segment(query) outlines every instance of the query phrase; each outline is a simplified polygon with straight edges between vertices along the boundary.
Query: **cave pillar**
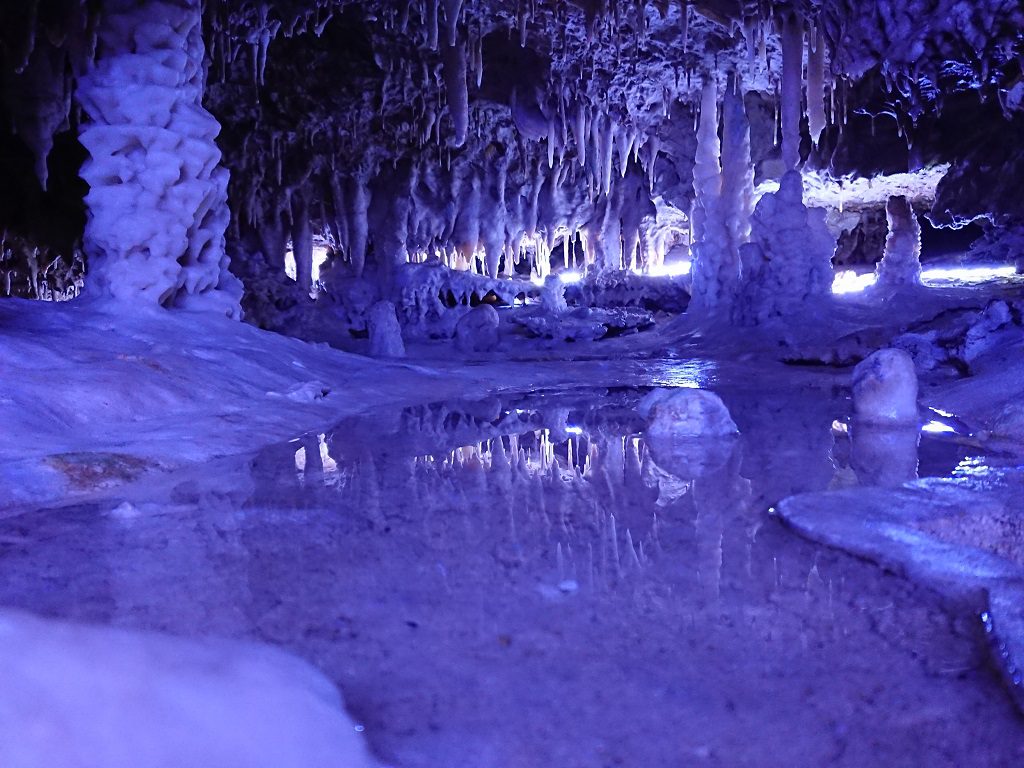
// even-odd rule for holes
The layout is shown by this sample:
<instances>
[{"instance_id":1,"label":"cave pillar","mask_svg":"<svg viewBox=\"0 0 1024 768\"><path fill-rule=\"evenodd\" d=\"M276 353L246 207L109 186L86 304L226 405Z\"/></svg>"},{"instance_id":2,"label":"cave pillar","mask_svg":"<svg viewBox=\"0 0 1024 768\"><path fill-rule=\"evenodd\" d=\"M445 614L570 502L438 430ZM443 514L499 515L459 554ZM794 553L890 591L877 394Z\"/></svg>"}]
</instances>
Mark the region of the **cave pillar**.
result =
<instances>
[{"instance_id":1,"label":"cave pillar","mask_svg":"<svg viewBox=\"0 0 1024 768\"><path fill-rule=\"evenodd\" d=\"M911 204L905 196L892 196L887 200L886 211L888 229L883 256L876 269L877 283L884 286L914 285L920 283L921 267L920 257L921 249L921 228Z\"/></svg>"},{"instance_id":2,"label":"cave pillar","mask_svg":"<svg viewBox=\"0 0 1024 768\"><path fill-rule=\"evenodd\" d=\"M741 270L740 246L749 240L753 207L753 168L750 151L749 123L744 107L742 91L736 76L732 75L722 101L722 138L719 146L717 116L713 94L706 92L707 104L703 104L700 130L705 133L704 144L711 144L700 174L695 164L694 189L700 196L700 240L693 245L692 280L693 310L713 312L724 318L729 316L728 309L740 292ZM705 109L708 116L708 125L703 124ZM712 154L715 148L720 150L719 157ZM718 177L713 176L716 168L720 170Z\"/></svg>"},{"instance_id":3,"label":"cave pillar","mask_svg":"<svg viewBox=\"0 0 1024 768\"><path fill-rule=\"evenodd\" d=\"M95 62L79 82L77 96L85 115L79 137L90 156L80 172L91 188L85 200L89 214L84 239L89 262L86 290L95 296L161 306L210 309L238 317L241 285L229 272L224 237L230 217L227 199L228 175L215 142L221 126L201 105L205 83L201 0L107 0L99 26Z\"/></svg>"}]
</instances>

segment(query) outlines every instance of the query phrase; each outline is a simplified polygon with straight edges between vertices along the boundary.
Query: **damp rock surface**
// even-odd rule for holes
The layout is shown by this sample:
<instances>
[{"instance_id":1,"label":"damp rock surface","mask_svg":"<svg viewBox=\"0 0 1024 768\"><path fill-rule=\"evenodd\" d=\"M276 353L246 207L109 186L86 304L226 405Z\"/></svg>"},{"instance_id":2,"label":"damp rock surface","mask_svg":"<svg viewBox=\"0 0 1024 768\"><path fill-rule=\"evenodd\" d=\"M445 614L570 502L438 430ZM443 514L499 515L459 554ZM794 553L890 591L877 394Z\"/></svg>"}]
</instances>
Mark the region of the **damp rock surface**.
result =
<instances>
[{"instance_id":1,"label":"damp rock surface","mask_svg":"<svg viewBox=\"0 0 1024 768\"><path fill-rule=\"evenodd\" d=\"M250 643L184 639L158 634L37 618L28 613L0 610L0 673L5 681L0 699L0 763L17 768L158 767L172 764L273 766L369 768L374 765L334 686L308 664L279 650Z\"/></svg>"},{"instance_id":2,"label":"damp rock surface","mask_svg":"<svg viewBox=\"0 0 1024 768\"><path fill-rule=\"evenodd\" d=\"M905 350L896 348L876 351L855 367L852 380L854 409L857 419L865 423L884 424L914 424L918 419L918 382L913 360Z\"/></svg>"}]
</instances>

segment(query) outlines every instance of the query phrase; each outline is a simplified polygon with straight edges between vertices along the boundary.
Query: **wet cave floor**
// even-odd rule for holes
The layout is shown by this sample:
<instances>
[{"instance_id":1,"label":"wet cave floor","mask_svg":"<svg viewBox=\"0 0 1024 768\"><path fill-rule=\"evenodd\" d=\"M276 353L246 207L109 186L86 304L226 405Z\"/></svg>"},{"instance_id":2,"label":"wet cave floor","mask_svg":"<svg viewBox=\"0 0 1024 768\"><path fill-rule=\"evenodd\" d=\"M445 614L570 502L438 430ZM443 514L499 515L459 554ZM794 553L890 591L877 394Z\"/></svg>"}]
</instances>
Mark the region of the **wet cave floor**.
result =
<instances>
[{"instance_id":1,"label":"wet cave floor","mask_svg":"<svg viewBox=\"0 0 1024 768\"><path fill-rule=\"evenodd\" d=\"M855 445L848 434L849 394L836 376L801 371L760 379L704 369L706 384L723 398L742 433L735 439L701 440L671 448L648 443L634 408L645 387L567 387L378 411L246 456L217 460L119 491L116 496L0 519L0 603L51 616L191 636L224 636L264 641L304 657L337 683L371 747L386 765L494 767L1020 765L1024 760L1024 726L989 659L977 611L844 553L803 540L771 515L772 506L793 493L904 481L901 472L942 478L980 457L950 428L931 428L912 439L910 469L887 453Z\"/></svg>"}]
</instances>

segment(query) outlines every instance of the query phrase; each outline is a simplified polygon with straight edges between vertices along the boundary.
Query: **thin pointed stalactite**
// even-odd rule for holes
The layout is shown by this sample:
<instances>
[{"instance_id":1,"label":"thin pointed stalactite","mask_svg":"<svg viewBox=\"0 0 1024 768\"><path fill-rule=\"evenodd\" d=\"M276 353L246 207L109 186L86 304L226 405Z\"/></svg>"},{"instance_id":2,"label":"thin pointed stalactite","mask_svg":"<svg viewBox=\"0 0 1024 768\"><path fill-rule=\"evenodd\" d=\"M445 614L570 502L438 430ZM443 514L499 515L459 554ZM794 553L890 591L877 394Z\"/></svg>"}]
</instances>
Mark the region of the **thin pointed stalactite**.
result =
<instances>
[{"instance_id":1,"label":"thin pointed stalactite","mask_svg":"<svg viewBox=\"0 0 1024 768\"><path fill-rule=\"evenodd\" d=\"M782 73L780 98L782 153L783 163L787 170L796 168L800 161L800 125L802 112L803 48L803 20L797 13L786 13L782 22L781 42L782 52Z\"/></svg>"}]
</instances>

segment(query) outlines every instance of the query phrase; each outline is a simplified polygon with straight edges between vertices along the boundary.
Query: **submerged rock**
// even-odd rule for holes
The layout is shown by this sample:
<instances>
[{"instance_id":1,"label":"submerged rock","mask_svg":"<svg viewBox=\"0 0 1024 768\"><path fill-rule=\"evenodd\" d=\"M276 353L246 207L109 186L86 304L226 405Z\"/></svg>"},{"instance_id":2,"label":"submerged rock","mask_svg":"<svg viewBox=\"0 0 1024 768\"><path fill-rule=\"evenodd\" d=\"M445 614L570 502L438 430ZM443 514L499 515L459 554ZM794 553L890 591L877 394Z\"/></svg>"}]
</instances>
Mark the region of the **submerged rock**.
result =
<instances>
[{"instance_id":1,"label":"submerged rock","mask_svg":"<svg viewBox=\"0 0 1024 768\"><path fill-rule=\"evenodd\" d=\"M648 419L647 434L669 434L681 437L718 437L738 434L738 430L726 406L718 396L705 390L689 388L672 389L654 389L638 404L638 411Z\"/></svg>"},{"instance_id":2,"label":"submerged rock","mask_svg":"<svg viewBox=\"0 0 1024 768\"><path fill-rule=\"evenodd\" d=\"M918 420L917 398L918 392L918 382L913 360L909 353L901 349L884 349L873 353L855 367L853 374L853 393L854 409L857 419L864 423L885 424L913 424Z\"/></svg>"},{"instance_id":3,"label":"submerged rock","mask_svg":"<svg viewBox=\"0 0 1024 768\"><path fill-rule=\"evenodd\" d=\"M665 470L681 478L702 477L725 465L733 453L738 430L722 400L715 394L704 390L685 388L681 389L655 389L638 404L637 409L647 419L648 425L644 435L656 463Z\"/></svg>"},{"instance_id":4,"label":"submerged rock","mask_svg":"<svg viewBox=\"0 0 1024 768\"><path fill-rule=\"evenodd\" d=\"M855 423L851 431L851 465L860 483L866 486L894 487L918 479L920 432L916 423L896 424Z\"/></svg>"}]
</instances>

